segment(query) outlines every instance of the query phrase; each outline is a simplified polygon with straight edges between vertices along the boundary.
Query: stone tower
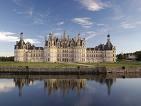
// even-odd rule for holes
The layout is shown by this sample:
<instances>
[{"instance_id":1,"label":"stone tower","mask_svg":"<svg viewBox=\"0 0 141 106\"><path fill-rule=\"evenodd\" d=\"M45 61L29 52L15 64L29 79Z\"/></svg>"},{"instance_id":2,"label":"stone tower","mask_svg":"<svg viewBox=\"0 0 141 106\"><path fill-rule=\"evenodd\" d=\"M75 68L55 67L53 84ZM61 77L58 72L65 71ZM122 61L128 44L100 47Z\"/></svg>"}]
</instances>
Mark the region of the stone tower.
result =
<instances>
[{"instance_id":1,"label":"stone tower","mask_svg":"<svg viewBox=\"0 0 141 106\"><path fill-rule=\"evenodd\" d=\"M76 45L74 49L75 53L75 57L74 60L76 62L86 62L86 50L85 43L85 39L81 39L80 36L80 34L78 34L75 42L76 42Z\"/></svg>"},{"instance_id":2,"label":"stone tower","mask_svg":"<svg viewBox=\"0 0 141 106\"><path fill-rule=\"evenodd\" d=\"M57 62L57 52L56 41L56 37L52 34L54 33L50 33L49 36L48 40L45 40L44 54L44 55L45 60L43 61L48 62Z\"/></svg>"},{"instance_id":3,"label":"stone tower","mask_svg":"<svg viewBox=\"0 0 141 106\"><path fill-rule=\"evenodd\" d=\"M24 62L25 60L25 43L23 39L23 33L20 33L20 41L17 41L14 49L14 59L15 61Z\"/></svg>"},{"instance_id":4,"label":"stone tower","mask_svg":"<svg viewBox=\"0 0 141 106\"><path fill-rule=\"evenodd\" d=\"M115 62L116 61L116 57L115 53L116 55L115 51L116 52L115 48L111 42L110 39L110 35L108 33L107 37L107 41L106 44L104 48L105 48L105 51L104 56L105 54L104 58L104 62Z\"/></svg>"}]
</instances>

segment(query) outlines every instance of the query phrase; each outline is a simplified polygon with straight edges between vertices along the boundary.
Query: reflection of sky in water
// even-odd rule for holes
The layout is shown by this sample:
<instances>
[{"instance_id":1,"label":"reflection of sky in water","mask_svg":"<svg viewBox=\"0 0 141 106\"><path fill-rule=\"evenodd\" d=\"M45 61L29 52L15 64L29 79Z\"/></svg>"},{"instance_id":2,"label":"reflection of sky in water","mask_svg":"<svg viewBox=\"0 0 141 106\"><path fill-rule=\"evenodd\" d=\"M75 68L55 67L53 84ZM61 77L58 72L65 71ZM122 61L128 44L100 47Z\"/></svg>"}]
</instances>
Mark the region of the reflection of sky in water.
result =
<instances>
[{"instance_id":1,"label":"reflection of sky in water","mask_svg":"<svg viewBox=\"0 0 141 106\"><path fill-rule=\"evenodd\" d=\"M135 105L140 105L141 103L141 99L140 101L141 95L141 87L140 82L141 84L141 79L139 78L133 78L129 79L116 79L99 81L97 80L68 80L49 80L41 81L37 80L32 82L24 80L3 79L0 80L0 105L7 106L15 105L16 106L24 106L24 105L28 106L34 105L34 106L39 105L46 106L44 105L55 106L59 106L57 105L64 106L92 106L96 105L117 106L121 105L125 106L126 105L130 106ZM26 84L22 85L18 82L26 82ZM21 93L22 93L19 97L20 88L21 86ZM19 83L17 87L16 83ZM51 92L51 94L48 93Z\"/></svg>"},{"instance_id":2,"label":"reflection of sky in water","mask_svg":"<svg viewBox=\"0 0 141 106\"><path fill-rule=\"evenodd\" d=\"M9 79L1 79L0 82L0 93L4 92L8 92L12 90L15 86L13 80Z\"/></svg>"}]
</instances>

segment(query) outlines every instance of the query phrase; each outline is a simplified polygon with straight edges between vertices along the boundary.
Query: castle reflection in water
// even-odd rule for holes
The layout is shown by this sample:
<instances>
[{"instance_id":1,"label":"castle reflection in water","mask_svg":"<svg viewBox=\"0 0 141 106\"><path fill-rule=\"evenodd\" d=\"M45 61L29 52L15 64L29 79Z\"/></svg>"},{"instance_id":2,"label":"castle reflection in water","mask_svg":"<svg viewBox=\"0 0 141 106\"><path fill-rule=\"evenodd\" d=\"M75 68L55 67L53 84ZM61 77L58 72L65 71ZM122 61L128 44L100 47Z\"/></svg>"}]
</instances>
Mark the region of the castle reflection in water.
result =
<instances>
[{"instance_id":1,"label":"castle reflection in water","mask_svg":"<svg viewBox=\"0 0 141 106\"><path fill-rule=\"evenodd\" d=\"M70 90L73 91L78 94L82 91L80 90L85 90L85 88L88 80L89 82L89 79L43 79L44 84L43 87L44 85L44 90L48 92L48 95L50 95L59 90L61 92L62 92L63 95L67 94ZM33 85L33 84L35 80L36 79L26 78L14 78L15 87L18 87L19 91L19 96L22 96L22 91L24 86L28 86ZM101 84L106 84L107 88L107 93L109 96L111 92L111 88L114 81L116 81L116 78L95 78L91 80L95 80L95 81L100 83Z\"/></svg>"}]
</instances>

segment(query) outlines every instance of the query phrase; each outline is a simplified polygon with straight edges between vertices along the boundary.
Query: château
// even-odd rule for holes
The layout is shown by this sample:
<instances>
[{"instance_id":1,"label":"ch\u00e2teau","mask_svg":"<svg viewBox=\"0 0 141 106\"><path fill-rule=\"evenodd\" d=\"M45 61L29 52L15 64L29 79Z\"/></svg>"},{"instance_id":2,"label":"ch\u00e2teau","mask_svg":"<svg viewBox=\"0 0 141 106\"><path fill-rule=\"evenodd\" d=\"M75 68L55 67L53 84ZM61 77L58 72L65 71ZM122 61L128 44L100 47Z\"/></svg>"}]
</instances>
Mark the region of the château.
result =
<instances>
[{"instance_id":1,"label":"ch\u00e2teau","mask_svg":"<svg viewBox=\"0 0 141 106\"><path fill-rule=\"evenodd\" d=\"M81 38L79 33L76 37L73 38L69 37L64 31L64 33L60 38L56 36L52 33L49 34L48 38L45 39L45 42L44 47L37 47L29 42L25 42L23 38L23 33L20 34L20 40L16 42L15 48L14 51L14 60L18 62L77 62L81 63L90 62L90 63L95 62L115 62L116 60L116 49L113 45L110 40L110 35L107 35L107 40L106 44L101 44L95 47L91 48L87 48L86 46L86 42L85 38Z\"/></svg>"}]
</instances>

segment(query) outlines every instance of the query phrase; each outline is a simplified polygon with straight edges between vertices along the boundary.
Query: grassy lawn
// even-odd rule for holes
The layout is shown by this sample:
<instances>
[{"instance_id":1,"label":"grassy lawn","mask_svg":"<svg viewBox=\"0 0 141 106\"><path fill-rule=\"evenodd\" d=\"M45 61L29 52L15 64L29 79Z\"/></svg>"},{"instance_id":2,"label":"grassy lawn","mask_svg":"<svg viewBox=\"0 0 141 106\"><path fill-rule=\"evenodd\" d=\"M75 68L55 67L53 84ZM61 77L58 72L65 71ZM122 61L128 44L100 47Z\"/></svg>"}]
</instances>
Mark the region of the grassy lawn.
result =
<instances>
[{"instance_id":1,"label":"grassy lawn","mask_svg":"<svg viewBox=\"0 0 141 106\"><path fill-rule=\"evenodd\" d=\"M18 62L0 62L0 66L12 66L16 67L21 66L29 66L31 68L77 68L78 66L82 66L86 67L84 66L90 67L105 66L109 68L115 68L124 66L127 67L141 67L141 62L125 62L109 63L43 63L45 62L39 63L41 62L34 63Z\"/></svg>"},{"instance_id":2,"label":"grassy lawn","mask_svg":"<svg viewBox=\"0 0 141 106\"><path fill-rule=\"evenodd\" d=\"M31 68L66 68L66 67L71 68L75 68L79 65L76 64L72 64L62 63L49 63L41 62L43 63L37 62L34 63L34 62L29 63L25 62L0 62L0 66L12 66L16 67L21 66L29 66Z\"/></svg>"},{"instance_id":3,"label":"grassy lawn","mask_svg":"<svg viewBox=\"0 0 141 106\"><path fill-rule=\"evenodd\" d=\"M131 68L129 67L141 67L141 62L129 62L121 61L123 62L110 63L84 63L87 64L94 66L105 66L109 68L111 68L109 67L113 68L116 67L114 68L119 67L123 67L123 66Z\"/></svg>"}]
</instances>

